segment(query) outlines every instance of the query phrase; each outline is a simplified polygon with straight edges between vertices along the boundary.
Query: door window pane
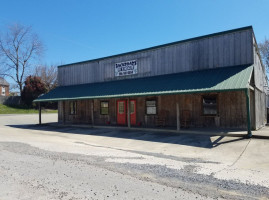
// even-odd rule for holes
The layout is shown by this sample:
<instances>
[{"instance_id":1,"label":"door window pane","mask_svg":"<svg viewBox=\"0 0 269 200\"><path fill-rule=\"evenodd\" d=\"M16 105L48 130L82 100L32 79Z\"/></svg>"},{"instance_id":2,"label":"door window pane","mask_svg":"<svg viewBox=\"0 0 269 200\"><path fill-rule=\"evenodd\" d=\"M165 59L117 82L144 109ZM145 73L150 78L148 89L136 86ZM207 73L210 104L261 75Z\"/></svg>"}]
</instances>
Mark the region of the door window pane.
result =
<instances>
[{"instance_id":1,"label":"door window pane","mask_svg":"<svg viewBox=\"0 0 269 200\"><path fill-rule=\"evenodd\" d=\"M135 111L135 104L132 100L130 103L130 112L132 115Z\"/></svg>"},{"instance_id":2,"label":"door window pane","mask_svg":"<svg viewBox=\"0 0 269 200\"><path fill-rule=\"evenodd\" d=\"M118 113L120 114L124 114L124 102L118 102Z\"/></svg>"}]
</instances>

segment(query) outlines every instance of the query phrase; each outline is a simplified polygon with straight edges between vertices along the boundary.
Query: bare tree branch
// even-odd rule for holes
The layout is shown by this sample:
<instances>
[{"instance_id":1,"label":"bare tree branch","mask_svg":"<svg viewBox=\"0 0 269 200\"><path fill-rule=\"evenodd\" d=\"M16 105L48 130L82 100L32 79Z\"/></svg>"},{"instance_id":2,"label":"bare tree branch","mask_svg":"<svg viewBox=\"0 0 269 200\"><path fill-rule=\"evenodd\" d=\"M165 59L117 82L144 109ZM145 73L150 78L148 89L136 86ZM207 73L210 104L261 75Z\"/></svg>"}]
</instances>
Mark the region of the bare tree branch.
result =
<instances>
[{"instance_id":1,"label":"bare tree branch","mask_svg":"<svg viewBox=\"0 0 269 200\"><path fill-rule=\"evenodd\" d=\"M8 76L12 78L17 84L19 88L21 94L22 90L23 83L25 76L25 71L30 67L32 62L41 55L43 50L43 46L37 35L33 33L31 27L27 27L20 24L15 24L9 27L8 27L5 35L0 35L0 62L1 64L0 75L4 76Z\"/></svg>"},{"instance_id":2,"label":"bare tree branch","mask_svg":"<svg viewBox=\"0 0 269 200\"><path fill-rule=\"evenodd\" d=\"M263 42L259 43L258 45L260 52L261 57L264 65L265 65L267 73L269 73L269 41L266 37Z\"/></svg>"},{"instance_id":3,"label":"bare tree branch","mask_svg":"<svg viewBox=\"0 0 269 200\"><path fill-rule=\"evenodd\" d=\"M48 90L49 91L53 89L57 86L57 67L54 65L49 65L51 66L45 65L40 65L35 68L34 76L37 76L41 78L41 79L45 84Z\"/></svg>"}]
</instances>

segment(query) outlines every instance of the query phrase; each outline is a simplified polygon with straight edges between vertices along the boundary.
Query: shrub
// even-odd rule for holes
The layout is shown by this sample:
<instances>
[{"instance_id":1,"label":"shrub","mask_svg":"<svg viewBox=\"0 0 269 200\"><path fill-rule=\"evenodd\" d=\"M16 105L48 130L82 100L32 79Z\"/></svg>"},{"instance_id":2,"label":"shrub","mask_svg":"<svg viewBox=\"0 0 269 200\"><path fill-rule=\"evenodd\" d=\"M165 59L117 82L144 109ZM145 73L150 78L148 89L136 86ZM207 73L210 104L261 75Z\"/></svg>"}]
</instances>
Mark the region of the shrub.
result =
<instances>
[{"instance_id":1,"label":"shrub","mask_svg":"<svg viewBox=\"0 0 269 200\"><path fill-rule=\"evenodd\" d=\"M45 85L42 81L40 77L34 76L28 76L26 79L24 87L22 93L21 97L24 104L25 104L28 106L32 106L32 104L33 100L37 98L42 94L46 93L47 91L47 89Z\"/></svg>"}]
</instances>

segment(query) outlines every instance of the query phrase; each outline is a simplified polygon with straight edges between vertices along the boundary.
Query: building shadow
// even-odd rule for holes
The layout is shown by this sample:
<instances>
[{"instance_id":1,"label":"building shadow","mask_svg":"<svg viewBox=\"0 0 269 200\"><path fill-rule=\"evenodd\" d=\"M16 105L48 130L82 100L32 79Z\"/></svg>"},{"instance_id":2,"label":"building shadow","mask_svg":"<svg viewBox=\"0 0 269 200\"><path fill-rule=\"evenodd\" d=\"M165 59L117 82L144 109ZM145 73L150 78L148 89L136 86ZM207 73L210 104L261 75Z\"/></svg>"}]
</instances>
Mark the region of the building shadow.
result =
<instances>
[{"instance_id":1,"label":"building shadow","mask_svg":"<svg viewBox=\"0 0 269 200\"><path fill-rule=\"evenodd\" d=\"M163 131L128 130L124 130L113 128L94 128L88 127L88 128L68 126L57 126L53 125L53 126L45 124L41 125L28 124L24 125L5 125L14 128L43 131L51 132L55 132L68 134L90 135L116 138L129 139L154 142L159 143L165 143L183 145L204 148L214 148L227 143L235 142L246 139L245 135L234 137L227 137L230 135L224 136L225 135L220 136L212 135L214 134L208 135L204 135L184 133L184 130L180 133L176 133Z\"/></svg>"}]
</instances>

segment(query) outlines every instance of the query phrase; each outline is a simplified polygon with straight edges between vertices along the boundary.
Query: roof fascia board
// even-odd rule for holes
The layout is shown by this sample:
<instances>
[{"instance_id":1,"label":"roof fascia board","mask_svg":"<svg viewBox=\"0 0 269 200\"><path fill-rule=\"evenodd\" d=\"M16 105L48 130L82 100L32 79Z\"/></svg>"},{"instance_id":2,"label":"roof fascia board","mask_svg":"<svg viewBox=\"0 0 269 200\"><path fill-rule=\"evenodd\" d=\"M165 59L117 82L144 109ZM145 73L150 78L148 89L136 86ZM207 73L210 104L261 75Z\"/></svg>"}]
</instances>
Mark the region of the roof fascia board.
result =
<instances>
[{"instance_id":1,"label":"roof fascia board","mask_svg":"<svg viewBox=\"0 0 269 200\"><path fill-rule=\"evenodd\" d=\"M173 91L157 92L153 92L133 94L123 94L113 95L97 96L85 97L69 98L65 98L47 99L37 99L33 101L35 102L46 102L61 101L76 100L80 100L99 99L106 99L119 98L136 97L155 96L171 95L182 94L189 94L208 93L216 93L234 91L243 91L249 88L247 87L245 88L233 89L215 90L209 90L191 91L181 92Z\"/></svg>"}]
</instances>

